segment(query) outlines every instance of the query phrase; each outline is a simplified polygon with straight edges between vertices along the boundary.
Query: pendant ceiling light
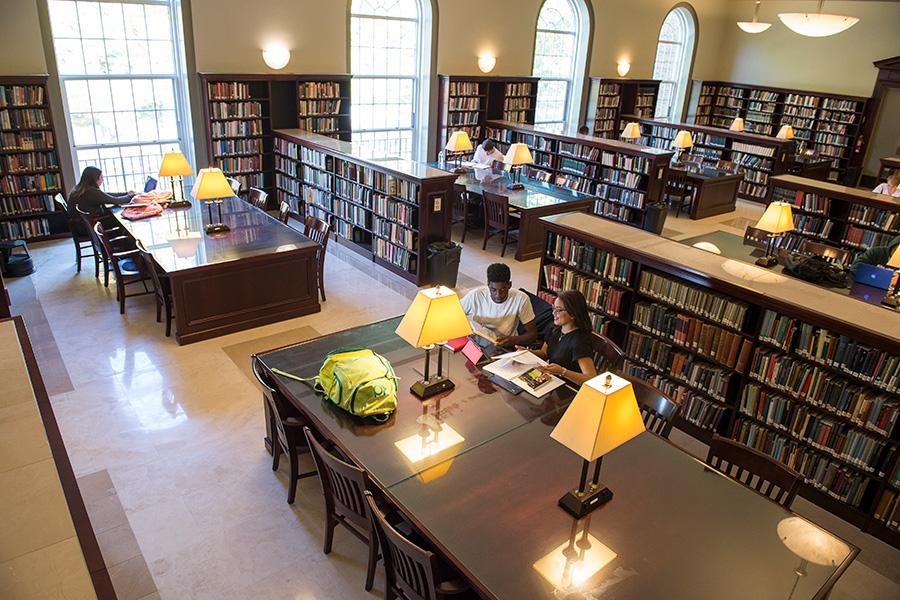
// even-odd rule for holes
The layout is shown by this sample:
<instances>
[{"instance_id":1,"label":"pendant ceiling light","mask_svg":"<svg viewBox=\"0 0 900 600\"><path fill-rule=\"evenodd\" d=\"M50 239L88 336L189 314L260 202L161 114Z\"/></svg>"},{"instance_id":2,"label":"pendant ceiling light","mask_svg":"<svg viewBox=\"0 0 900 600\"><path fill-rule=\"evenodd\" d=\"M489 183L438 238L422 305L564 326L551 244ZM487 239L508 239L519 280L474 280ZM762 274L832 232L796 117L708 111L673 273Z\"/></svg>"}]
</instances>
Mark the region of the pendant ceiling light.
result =
<instances>
[{"instance_id":1,"label":"pendant ceiling light","mask_svg":"<svg viewBox=\"0 0 900 600\"><path fill-rule=\"evenodd\" d=\"M771 27L771 23L763 22L758 22L758 14L761 2L756 0L753 19L751 22L742 21L744 22L737 22L737 26L745 32L753 34L764 32Z\"/></svg>"},{"instance_id":2,"label":"pendant ceiling light","mask_svg":"<svg viewBox=\"0 0 900 600\"><path fill-rule=\"evenodd\" d=\"M856 17L821 13L824 0L819 0L816 13L782 13L778 14L779 19L790 29L798 34L810 37L826 37L840 33L850 28L860 20Z\"/></svg>"}]
</instances>

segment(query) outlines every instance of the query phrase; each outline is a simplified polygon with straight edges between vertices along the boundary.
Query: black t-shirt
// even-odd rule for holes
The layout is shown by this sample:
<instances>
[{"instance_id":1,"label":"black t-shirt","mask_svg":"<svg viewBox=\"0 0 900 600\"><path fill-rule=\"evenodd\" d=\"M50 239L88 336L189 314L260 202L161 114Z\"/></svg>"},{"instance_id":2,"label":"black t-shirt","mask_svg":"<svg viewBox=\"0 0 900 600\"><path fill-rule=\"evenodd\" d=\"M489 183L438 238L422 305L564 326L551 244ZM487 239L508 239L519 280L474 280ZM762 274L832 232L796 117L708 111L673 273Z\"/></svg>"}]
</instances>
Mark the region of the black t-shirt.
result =
<instances>
[{"instance_id":1,"label":"black t-shirt","mask_svg":"<svg viewBox=\"0 0 900 600\"><path fill-rule=\"evenodd\" d=\"M580 372L580 368L578 364L579 359L585 357L592 358L593 352L590 333L577 329L565 334L557 327L553 327L546 338L548 362L557 364L568 370Z\"/></svg>"}]
</instances>

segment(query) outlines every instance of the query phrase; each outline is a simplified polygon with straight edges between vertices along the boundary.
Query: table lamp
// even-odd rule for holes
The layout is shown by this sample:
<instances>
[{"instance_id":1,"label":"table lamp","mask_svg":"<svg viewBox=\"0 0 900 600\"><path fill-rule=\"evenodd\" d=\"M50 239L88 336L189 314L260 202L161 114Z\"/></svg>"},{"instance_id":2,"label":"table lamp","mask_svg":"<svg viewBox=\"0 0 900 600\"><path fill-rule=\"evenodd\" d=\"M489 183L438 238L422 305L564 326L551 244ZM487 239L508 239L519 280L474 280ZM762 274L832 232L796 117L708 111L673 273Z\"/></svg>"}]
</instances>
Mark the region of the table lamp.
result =
<instances>
[{"instance_id":1,"label":"table lamp","mask_svg":"<svg viewBox=\"0 0 900 600\"><path fill-rule=\"evenodd\" d=\"M397 328L395 332L412 346L425 349L425 366L423 379L414 383L410 389L411 393L419 398L424 399L454 387L453 382L442 374L442 354L443 344L448 340L466 336L473 332L455 291L443 286L437 286L430 289L419 291ZM438 362L436 375L430 376L430 351L438 344Z\"/></svg>"},{"instance_id":2,"label":"table lamp","mask_svg":"<svg viewBox=\"0 0 900 600\"><path fill-rule=\"evenodd\" d=\"M627 123L620 136L624 140L628 142L634 143L641 138L641 133L639 123L634 122Z\"/></svg>"},{"instance_id":3,"label":"table lamp","mask_svg":"<svg viewBox=\"0 0 900 600\"><path fill-rule=\"evenodd\" d=\"M603 455L622 445L645 430L631 382L606 371L584 383L552 432L551 437L583 458L582 471L578 488L571 490L559 499L559 505L576 518L581 518L611 499L613 494L609 488L599 482L600 469ZM596 460L592 481L588 485L587 478L590 462Z\"/></svg>"},{"instance_id":4,"label":"table lamp","mask_svg":"<svg viewBox=\"0 0 900 600\"><path fill-rule=\"evenodd\" d=\"M676 149L676 152L673 156L672 162L676 163L680 161L680 156L684 150L693 146L693 141L690 132L686 130L679 130L672 143L672 147Z\"/></svg>"},{"instance_id":5,"label":"table lamp","mask_svg":"<svg viewBox=\"0 0 900 600\"><path fill-rule=\"evenodd\" d=\"M896 307L900 302L900 280L900 246L898 246L893 253L886 264L886 267L895 269L899 273L895 273L893 291L885 299L883 303L887 305Z\"/></svg>"},{"instance_id":6,"label":"table lamp","mask_svg":"<svg viewBox=\"0 0 900 600\"><path fill-rule=\"evenodd\" d=\"M472 150L473 146L467 132L462 130L459 130L452 133L445 147L445 151L455 154L456 160L456 166L455 173L460 174L465 172L460 163L462 153Z\"/></svg>"},{"instance_id":7,"label":"table lamp","mask_svg":"<svg viewBox=\"0 0 900 600\"><path fill-rule=\"evenodd\" d=\"M514 181L507 185L507 189L514 190L520 190L525 188L521 181L521 165L533 163L533 159L529 149L524 143L513 143L510 146L504 158L504 163L510 165L510 169L515 169L514 174Z\"/></svg>"},{"instance_id":8,"label":"table lamp","mask_svg":"<svg viewBox=\"0 0 900 600\"><path fill-rule=\"evenodd\" d=\"M184 197L183 176L189 176L194 172L181 151L165 153L159 171L159 177L170 177L173 196L173 201L169 203L168 208L188 208L192 204Z\"/></svg>"},{"instance_id":9,"label":"table lamp","mask_svg":"<svg viewBox=\"0 0 900 600\"><path fill-rule=\"evenodd\" d=\"M776 135L777 139L789 140L794 139L794 133L793 129L791 125L782 125Z\"/></svg>"},{"instance_id":10,"label":"table lamp","mask_svg":"<svg viewBox=\"0 0 900 600\"><path fill-rule=\"evenodd\" d=\"M211 167L202 169L198 173L191 194L196 200L202 200L207 204L209 221L205 228L207 234L224 233L230 231L229 227L222 222L222 212L221 208L222 198L234 196L234 192L221 170ZM213 202L217 205L217 211L218 221L214 223L212 209Z\"/></svg>"},{"instance_id":11,"label":"table lamp","mask_svg":"<svg viewBox=\"0 0 900 600\"><path fill-rule=\"evenodd\" d=\"M760 220L756 223L755 228L759 229L769 234L769 237L765 256L758 259L755 264L764 267L771 267L777 263L777 259L772 254L774 239L782 234L794 230L794 225L792 217L791 205L787 203L777 201L769 204Z\"/></svg>"},{"instance_id":12,"label":"table lamp","mask_svg":"<svg viewBox=\"0 0 900 600\"><path fill-rule=\"evenodd\" d=\"M730 126L729 125L729 130L739 132L744 132L744 118L736 117L732 122Z\"/></svg>"}]
</instances>

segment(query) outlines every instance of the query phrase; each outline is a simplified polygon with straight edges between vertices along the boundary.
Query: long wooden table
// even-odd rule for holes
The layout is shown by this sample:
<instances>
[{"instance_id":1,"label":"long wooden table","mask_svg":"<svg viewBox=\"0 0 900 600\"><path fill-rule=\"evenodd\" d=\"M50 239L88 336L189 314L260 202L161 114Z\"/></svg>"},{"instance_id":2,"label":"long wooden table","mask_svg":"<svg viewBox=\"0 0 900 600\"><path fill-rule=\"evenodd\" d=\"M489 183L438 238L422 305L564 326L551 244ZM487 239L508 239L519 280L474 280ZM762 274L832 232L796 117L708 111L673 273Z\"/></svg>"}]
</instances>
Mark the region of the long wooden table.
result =
<instances>
[{"instance_id":1,"label":"long wooden table","mask_svg":"<svg viewBox=\"0 0 900 600\"><path fill-rule=\"evenodd\" d=\"M122 219L120 210L113 211L117 219L132 236L142 242L171 282L175 316L176 338L181 345L320 311L316 284L317 270L317 244L299 232L283 224L262 210L236 197L223 199L223 222L231 228L230 232L210 236L203 232L209 221L207 209L202 202L194 201L190 209L166 210L159 216L136 221Z\"/></svg>"},{"instance_id":2,"label":"long wooden table","mask_svg":"<svg viewBox=\"0 0 900 600\"><path fill-rule=\"evenodd\" d=\"M377 486L486 599L553 598L576 582L580 591L611 599L783 598L808 599L829 588L859 552L848 543L833 567L809 564L803 577L794 574L801 560L780 541L777 526L794 514L715 472L668 442L646 432L604 458L602 479L615 493L613 500L584 520L576 521L556 505L558 497L577 484L581 460L548 436L575 393L567 385L538 400L523 392L516 396L496 387L458 353L447 360L456 389L423 402L407 392L408 383L421 377L423 356L394 334L399 319L392 319L257 355L263 365L306 377L315 375L326 353L340 347L368 347L389 359L401 381L397 410L385 424L370 424L354 418L325 402L303 383L276 376L276 385L319 431L368 472Z\"/></svg>"},{"instance_id":3,"label":"long wooden table","mask_svg":"<svg viewBox=\"0 0 900 600\"><path fill-rule=\"evenodd\" d=\"M709 166L694 168L683 164L670 166L670 173L677 172L683 172L688 182L693 185L695 190L691 204L690 218L695 220L726 213L734 211L739 185L743 178L742 174L725 171Z\"/></svg>"}]
</instances>

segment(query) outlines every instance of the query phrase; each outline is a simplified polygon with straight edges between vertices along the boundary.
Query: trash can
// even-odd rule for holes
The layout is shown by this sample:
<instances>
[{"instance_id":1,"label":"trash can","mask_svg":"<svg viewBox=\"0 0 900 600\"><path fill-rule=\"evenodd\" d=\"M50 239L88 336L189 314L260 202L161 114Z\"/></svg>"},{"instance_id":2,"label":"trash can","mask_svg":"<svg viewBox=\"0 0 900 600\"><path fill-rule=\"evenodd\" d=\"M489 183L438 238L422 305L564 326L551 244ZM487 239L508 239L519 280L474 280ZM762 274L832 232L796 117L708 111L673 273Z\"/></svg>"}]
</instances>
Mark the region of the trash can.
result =
<instances>
[{"instance_id":1,"label":"trash can","mask_svg":"<svg viewBox=\"0 0 900 600\"><path fill-rule=\"evenodd\" d=\"M667 206L662 203L651 203L646 206L642 228L643 230L652 232L658 234L662 233L667 214Z\"/></svg>"},{"instance_id":2,"label":"trash can","mask_svg":"<svg viewBox=\"0 0 900 600\"><path fill-rule=\"evenodd\" d=\"M442 285L452 288L456 287L462 247L454 242L449 241L445 242L435 242L428 245L427 254L427 265L430 282L434 285Z\"/></svg>"},{"instance_id":3,"label":"trash can","mask_svg":"<svg viewBox=\"0 0 900 600\"><path fill-rule=\"evenodd\" d=\"M19 277L28 275L34 272L34 265L27 248L25 240L8 241L0 242L0 271L4 277ZM16 250L21 250L22 252L16 254Z\"/></svg>"}]
</instances>

